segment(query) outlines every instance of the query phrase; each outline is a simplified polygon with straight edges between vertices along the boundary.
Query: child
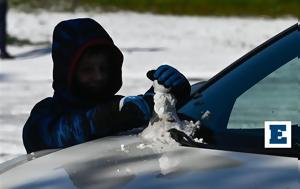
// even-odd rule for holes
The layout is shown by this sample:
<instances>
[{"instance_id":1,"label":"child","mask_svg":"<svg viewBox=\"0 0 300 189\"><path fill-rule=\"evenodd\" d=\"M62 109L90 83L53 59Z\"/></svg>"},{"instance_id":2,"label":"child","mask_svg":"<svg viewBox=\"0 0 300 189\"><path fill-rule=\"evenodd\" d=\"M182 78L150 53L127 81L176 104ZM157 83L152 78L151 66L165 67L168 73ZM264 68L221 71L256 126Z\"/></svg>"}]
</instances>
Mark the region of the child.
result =
<instances>
[{"instance_id":1,"label":"child","mask_svg":"<svg viewBox=\"0 0 300 189\"><path fill-rule=\"evenodd\" d=\"M113 41L107 32L95 21L89 18L82 18L63 21L56 26L53 33L52 56L54 65L53 70L53 83L54 95L43 100L35 105L23 129L23 139L24 145L28 153L44 149L55 148L64 148L98 138L115 134L119 132L146 125L151 117L153 109L153 88L150 88L144 95L124 97L116 94L122 86L122 71L123 55L117 46L114 45ZM171 89L181 105L188 99L190 92L190 85L188 81L180 72L168 65L163 65L156 70L152 70L147 73L148 78L152 80L158 80L159 83Z\"/></svg>"}]
</instances>

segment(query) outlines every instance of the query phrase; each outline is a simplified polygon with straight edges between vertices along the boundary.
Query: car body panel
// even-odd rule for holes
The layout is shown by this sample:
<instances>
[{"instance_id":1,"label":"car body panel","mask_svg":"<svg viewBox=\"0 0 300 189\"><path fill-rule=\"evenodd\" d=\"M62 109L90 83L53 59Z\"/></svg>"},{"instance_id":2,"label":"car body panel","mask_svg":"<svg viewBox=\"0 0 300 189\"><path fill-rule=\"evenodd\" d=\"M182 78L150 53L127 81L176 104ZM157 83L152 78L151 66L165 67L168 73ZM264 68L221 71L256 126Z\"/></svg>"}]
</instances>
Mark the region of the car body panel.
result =
<instances>
[{"instance_id":1,"label":"car body panel","mask_svg":"<svg viewBox=\"0 0 300 189\"><path fill-rule=\"evenodd\" d=\"M100 139L75 146L43 156L13 168L5 172L0 175L0 188L24 188L28 189L41 188L155 188L218 188L222 185L222 188L296 188L297 184L297 159L277 156L263 155L196 148L191 148L179 146L164 146L164 148L152 146L144 140L138 136L118 136Z\"/></svg>"}]
</instances>

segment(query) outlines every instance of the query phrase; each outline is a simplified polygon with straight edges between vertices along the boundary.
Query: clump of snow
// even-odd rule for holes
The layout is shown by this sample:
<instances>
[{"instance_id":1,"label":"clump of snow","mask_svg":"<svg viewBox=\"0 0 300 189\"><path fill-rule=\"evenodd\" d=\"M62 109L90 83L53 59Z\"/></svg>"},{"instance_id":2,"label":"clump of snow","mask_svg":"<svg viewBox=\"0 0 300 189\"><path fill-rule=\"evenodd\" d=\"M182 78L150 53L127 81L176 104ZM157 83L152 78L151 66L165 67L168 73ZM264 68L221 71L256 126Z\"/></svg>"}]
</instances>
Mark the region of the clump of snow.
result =
<instances>
[{"instance_id":1,"label":"clump of snow","mask_svg":"<svg viewBox=\"0 0 300 189\"><path fill-rule=\"evenodd\" d=\"M201 117L201 120L204 120L209 118L211 113L208 109L207 111L205 111Z\"/></svg>"},{"instance_id":2,"label":"clump of snow","mask_svg":"<svg viewBox=\"0 0 300 189\"><path fill-rule=\"evenodd\" d=\"M125 169L127 173L131 173L131 169L127 167L125 168L127 169Z\"/></svg>"},{"instance_id":3,"label":"clump of snow","mask_svg":"<svg viewBox=\"0 0 300 189\"><path fill-rule=\"evenodd\" d=\"M121 144L121 151L128 153L129 151L125 149L125 145L123 144Z\"/></svg>"},{"instance_id":4,"label":"clump of snow","mask_svg":"<svg viewBox=\"0 0 300 189\"><path fill-rule=\"evenodd\" d=\"M200 143L204 143L203 138L194 138L194 141Z\"/></svg>"},{"instance_id":5,"label":"clump of snow","mask_svg":"<svg viewBox=\"0 0 300 189\"><path fill-rule=\"evenodd\" d=\"M179 163L179 161L174 161L174 159L171 160L166 154L165 154L161 156L158 160L161 171L162 176L163 175L166 175L174 171L177 167Z\"/></svg>"},{"instance_id":6,"label":"clump of snow","mask_svg":"<svg viewBox=\"0 0 300 189\"><path fill-rule=\"evenodd\" d=\"M150 144L144 144L142 143L136 146L138 149L152 148L153 146Z\"/></svg>"},{"instance_id":7,"label":"clump of snow","mask_svg":"<svg viewBox=\"0 0 300 189\"><path fill-rule=\"evenodd\" d=\"M145 139L158 144L166 144L174 146L180 145L170 136L169 130L174 128L185 133L190 136L194 130L196 128L200 127L200 121L193 123L192 121L180 120L176 112L176 99L174 95L170 93L170 89L166 88L162 85L158 84L155 80L153 84L155 94L154 97L154 104L155 102L154 109L155 113L153 115L148 126L140 135Z\"/></svg>"}]
</instances>

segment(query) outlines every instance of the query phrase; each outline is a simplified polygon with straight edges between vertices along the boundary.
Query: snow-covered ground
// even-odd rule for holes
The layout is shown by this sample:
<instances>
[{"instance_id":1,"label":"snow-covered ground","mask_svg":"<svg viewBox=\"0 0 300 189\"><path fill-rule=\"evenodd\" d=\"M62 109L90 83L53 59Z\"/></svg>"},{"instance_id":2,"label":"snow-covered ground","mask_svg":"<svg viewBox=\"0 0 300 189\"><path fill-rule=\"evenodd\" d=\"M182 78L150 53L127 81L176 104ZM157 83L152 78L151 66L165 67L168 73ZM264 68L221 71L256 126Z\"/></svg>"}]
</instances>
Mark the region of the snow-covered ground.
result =
<instances>
[{"instance_id":1,"label":"snow-covered ground","mask_svg":"<svg viewBox=\"0 0 300 189\"><path fill-rule=\"evenodd\" d=\"M22 39L29 39L34 42L51 41L52 32L55 25L61 20L80 17L90 17L100 22L111 35L115 42L124 51L125 59L123 69L123 87L119 93L126 95L133 95L143 93L150 87L151 82L144 76L149 69L154 69L162 64L169 64L177 68L193 82L210 77L250 50L274 35L297 22L295 18L268 19L225 17L212 17L166 16L126 12L112 13L89 12L67 13L56 13L40 12L28 14L10 10L8 17L8 30L10 34ZM52 62L49 46L9 46L9 52L19 57L11 61L0 61L0 163L17 156L25 153L22 141L22 128L34 104L45 97L52 95Z\"/></svg>"}]
</instances>

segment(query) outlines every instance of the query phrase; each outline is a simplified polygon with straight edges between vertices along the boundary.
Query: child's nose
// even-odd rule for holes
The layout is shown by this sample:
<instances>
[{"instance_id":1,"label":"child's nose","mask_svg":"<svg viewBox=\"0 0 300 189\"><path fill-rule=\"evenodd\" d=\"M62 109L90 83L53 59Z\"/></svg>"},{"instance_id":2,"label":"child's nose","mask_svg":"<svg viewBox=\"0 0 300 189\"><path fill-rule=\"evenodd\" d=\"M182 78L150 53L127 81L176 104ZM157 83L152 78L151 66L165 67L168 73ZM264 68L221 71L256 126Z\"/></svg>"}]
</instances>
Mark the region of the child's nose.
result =
<instances>
[{"instance_id":1,"label":"child's nose","mask_svg":"<svg viewBox=\"0 0 300 189\"><path fill-rule=\"evenodd\" d=\"M94 81L98 81L102 79L101 73L100 72L95 70L92 76L92 80Z\"/></svg>"},{"instance_id":2,"label":"child's nose","mask_svg":"<svg viewBox=\"0 0 300 189\"><path fill-rule=\"evenodd\" d=\"M103 72L100 70L97 69L94 71L93 78L94 81L98 81L107 80L108 76L108 74L104 72Z\"/></svg>"}]
</instances>

